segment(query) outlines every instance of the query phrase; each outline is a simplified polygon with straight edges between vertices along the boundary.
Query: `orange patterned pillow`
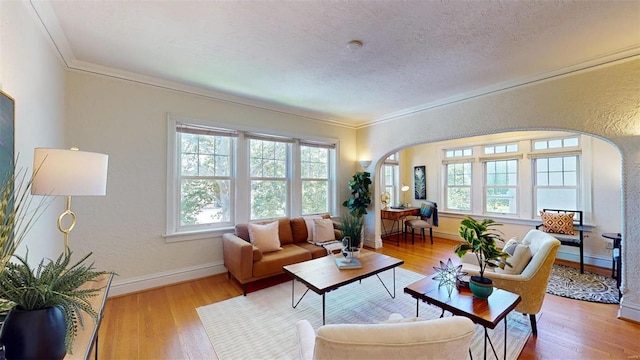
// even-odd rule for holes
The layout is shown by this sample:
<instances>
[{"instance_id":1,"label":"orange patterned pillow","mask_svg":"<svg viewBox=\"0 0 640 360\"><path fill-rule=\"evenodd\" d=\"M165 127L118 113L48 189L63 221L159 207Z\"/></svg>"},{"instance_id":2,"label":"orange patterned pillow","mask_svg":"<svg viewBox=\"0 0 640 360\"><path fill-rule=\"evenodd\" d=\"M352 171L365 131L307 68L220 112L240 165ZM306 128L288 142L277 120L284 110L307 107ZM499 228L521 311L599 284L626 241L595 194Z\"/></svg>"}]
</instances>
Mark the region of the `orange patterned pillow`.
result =
<instances>
[{"instance_id":1,"label":"orange patterned pillow","mask_svg":"<svg viewBox=\"0 0 640 360\"><path fill-rule=\"evenodd\" d=\"M540 211L540 213L545 231L551 233L565 234L570 235L574 235L573 220L574 216L573 212L566 213L562 213L548 212Z\"/></svg>"}]
</instances>

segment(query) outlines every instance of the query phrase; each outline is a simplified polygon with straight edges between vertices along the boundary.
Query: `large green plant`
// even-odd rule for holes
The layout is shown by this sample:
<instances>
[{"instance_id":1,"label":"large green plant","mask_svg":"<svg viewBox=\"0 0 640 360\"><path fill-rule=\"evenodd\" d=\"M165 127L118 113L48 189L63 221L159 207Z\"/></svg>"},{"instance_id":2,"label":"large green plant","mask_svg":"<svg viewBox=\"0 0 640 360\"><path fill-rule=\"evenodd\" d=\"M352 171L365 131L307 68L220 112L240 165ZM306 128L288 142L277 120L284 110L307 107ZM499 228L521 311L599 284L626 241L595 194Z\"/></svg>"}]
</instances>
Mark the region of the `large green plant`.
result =
<instances>
[{"instance_id":1,"label":"large green plant","mask_svg":"<svg viewBox=\"0 0 640 360\"><path fill-rule=\"evenodd\" d=\"M351 192L351 197L347 200L343 202L343 206L348 208L350 214L357 217L361 217L365 214L367 214L367 209L371 202L371 195L369 187L372 183L369 172L358 172L353 175L352 180L349 180L348 185Z\"/></svg>"},{"instance_id":2,"label":"large green plant","mask_svg":"<svg viewBox=\"0 0 640 360\"><path fill-rule=\"evenodd\" d=\"M83 289L79 287L88 281L94 280L99 276L109 272L103 271L94 271L93 263L83 264L91 256L91 252L70 267L72 251L66 251L54 261L50 260L46 264L44 258L34 270L30 267L27 260L28 254L23 257L14 255L18 262L9 262L0 276L0 297L15 303L16 308L22 310L37 310L56 306L62 313L65 319L66 325L65 345L68 353L72 353L71 351L77 330L79 325L84 328L83 313L87 313L96 321L98 315L91 305L90 299L102 289Z\"/></svg>"},{"instance_id":3,"label":"large green plant","mask_svg":"<svg viewBox=\"0 0 640 360\"><path fill-rule=\"evenodd\" d=\"M480 277L484 278L484 272L487 266L492 267L497 267L502 263L508 266L512 266L504 260L510 255L497 248L496 240L502 241L502 233L493 227L502 225L491 219L485 219L480 222L468 216L461 222L459 229L459 236L464 240L453 249L461 259L468 252L473 252L478 261Z\"/></svg>"}]
</instances>

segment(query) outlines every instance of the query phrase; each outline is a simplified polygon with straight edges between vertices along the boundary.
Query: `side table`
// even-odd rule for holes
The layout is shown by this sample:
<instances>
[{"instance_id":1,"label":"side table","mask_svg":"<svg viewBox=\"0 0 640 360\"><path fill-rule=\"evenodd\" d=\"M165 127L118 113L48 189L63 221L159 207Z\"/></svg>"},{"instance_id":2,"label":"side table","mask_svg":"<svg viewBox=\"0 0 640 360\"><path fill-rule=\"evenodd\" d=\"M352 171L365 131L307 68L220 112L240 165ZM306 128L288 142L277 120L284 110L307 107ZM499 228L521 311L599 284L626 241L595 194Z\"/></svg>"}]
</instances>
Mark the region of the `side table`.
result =
<instances>
[{"instance_id":1,"label":"side table","mask_svg":"<svg viewBox=\"0 0 640 360\"><path fill-rule=\"evenodd\" d=\"M475 323L483 326L485 335L484 348L484 358L486 358L488 340L495 357L498 358L494 347L488 335L487 329L494 329L500 321L505 320L503 359L506 359L507 343L507 314L513 310L521 300L520 296L505 290L494 288L494 292L486 300L476 299L468 288L453 288L450 293L446 286L439 287L439 282L427 277L405 287L404 292L416 299L416 316L419 316L419 304L420 300L442 308L441 318L446 310L455 315L464 316L470 319Z\"/></svg>"}]
</instances>

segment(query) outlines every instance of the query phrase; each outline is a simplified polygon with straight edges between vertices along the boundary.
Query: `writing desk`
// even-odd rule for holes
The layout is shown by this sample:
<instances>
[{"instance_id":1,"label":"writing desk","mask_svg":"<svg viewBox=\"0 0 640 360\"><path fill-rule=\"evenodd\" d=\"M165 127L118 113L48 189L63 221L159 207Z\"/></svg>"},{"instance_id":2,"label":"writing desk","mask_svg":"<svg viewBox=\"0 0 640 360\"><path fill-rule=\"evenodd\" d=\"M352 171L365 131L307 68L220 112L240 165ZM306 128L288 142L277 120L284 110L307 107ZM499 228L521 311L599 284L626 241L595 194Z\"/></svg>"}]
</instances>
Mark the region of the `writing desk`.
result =
<instances>
[{"instance_id":1,"label":"writing desk","mask_svg":"<svg viewBox=\"0 0 640 360\"><path fill-rule=\"evenodd\" d=\"M408 216L420 216L420 207L406 207L404 208L390 208L381 210L381 216L383 228L383 237L388 236L395 234L401 233L403 231L400 226L400 223ZM389 220L393 221L390 229L388 231L384 220ZM401 238L397 237L397 243L399 244ZM394 233L394 228L396 230Z\"/></svg>"}]
</instances>

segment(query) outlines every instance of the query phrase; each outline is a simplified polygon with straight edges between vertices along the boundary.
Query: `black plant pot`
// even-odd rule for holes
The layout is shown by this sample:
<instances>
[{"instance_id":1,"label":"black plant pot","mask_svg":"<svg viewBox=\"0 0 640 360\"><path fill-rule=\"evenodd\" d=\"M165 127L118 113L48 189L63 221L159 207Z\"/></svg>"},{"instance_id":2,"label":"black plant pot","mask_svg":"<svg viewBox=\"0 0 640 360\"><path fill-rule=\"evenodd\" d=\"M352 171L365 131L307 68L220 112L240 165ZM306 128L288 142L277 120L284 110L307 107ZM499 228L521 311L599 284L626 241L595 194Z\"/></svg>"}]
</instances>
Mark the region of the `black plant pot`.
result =
<instances>
[{"instance_id":1,"label":"black plant pot","mask_svg":"<svg viewBox=\"0 0 640 360\"><path fill-rule=\"evenodd\" d=\"M64 317L61 311L55 307L45 308L45 309L28 311L15 309L11 310L5 319L0 336L0 341L5 347L5 353L6 359L63 359L66 353L65 342L66 325Z\"/></svg>"}]
</instances>

